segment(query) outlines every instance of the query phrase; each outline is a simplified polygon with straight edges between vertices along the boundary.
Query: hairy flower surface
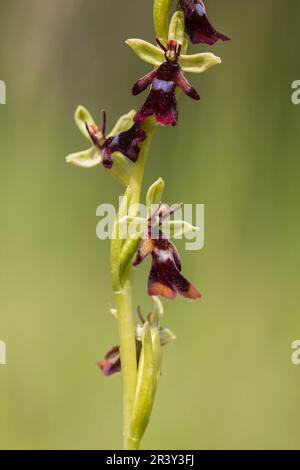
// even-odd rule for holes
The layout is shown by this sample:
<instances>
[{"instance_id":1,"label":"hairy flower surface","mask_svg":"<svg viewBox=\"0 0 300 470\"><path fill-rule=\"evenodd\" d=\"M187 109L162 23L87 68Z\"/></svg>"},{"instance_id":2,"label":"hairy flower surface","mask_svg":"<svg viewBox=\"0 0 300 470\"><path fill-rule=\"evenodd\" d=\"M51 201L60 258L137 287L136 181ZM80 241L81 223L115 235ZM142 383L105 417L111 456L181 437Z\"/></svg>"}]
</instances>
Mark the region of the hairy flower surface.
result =
<instances>
[{"instance_id":1,"label":"hairy flower surface","mask_svg":"<svg viewBox=\"0 0 300 470\"><path fill-rule=\"evenodd\" d=\"M184 13L185 17L185 21L186 31L190 38L193 44L204 43L211 45L215 44L218 40L227 41L231 38L219 32L215 29L209 21L206 13L206 9L204 4L202 0L180 0L179 5L182 9Z\"/></svg>"},{"instance_id":2,"label":"hairy flower surface","mask_svg":"<svg viewBox=\"0 0 300 470\"><path fill-rule=\"evenodd\" d=\"M163 50L165 54L165 61L156 69L146 75L136 82L132 90L133 95L138 95L151 84L151 89L148 98L140 110L136 113L135 120L137 123L142 122L148 117L154 115L158 123L165 126L170 124L174 126L177 124L178 116L178 112L177 101L175 93L177 87L181 88L184 93L195 100L199 100L200 96L197 92L186 79L178 62L181 50L181 45L174 40L169 40L166 48L157 40L159 45Z\"/></svg>"}]
</instances>

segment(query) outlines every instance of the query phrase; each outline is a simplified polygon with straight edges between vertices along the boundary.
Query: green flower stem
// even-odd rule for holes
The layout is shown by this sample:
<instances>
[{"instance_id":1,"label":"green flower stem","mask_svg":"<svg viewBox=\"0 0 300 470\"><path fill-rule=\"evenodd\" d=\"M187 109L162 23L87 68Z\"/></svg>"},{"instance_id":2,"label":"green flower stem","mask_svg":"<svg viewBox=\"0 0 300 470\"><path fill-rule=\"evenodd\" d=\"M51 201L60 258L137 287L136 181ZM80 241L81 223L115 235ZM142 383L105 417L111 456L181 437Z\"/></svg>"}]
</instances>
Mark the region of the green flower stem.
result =
<instances>
[{"instance_id":1,"label":"green flower stem","mask_svg":"<svg viewBox=\"0 0 300 470\"><path fill-rule=\"evenodd\" d=\"M123 288L119 292L115 292L115 297L117 312L118 326L120 341L120 345L123 385L123 444L124 450L133 450L138 448L138 443L131 439L131 419L137 380L137 365L136 352L135 331L133 319L132 299L131 290L131 281L127 280Z\"/></svg>"},{"instance_id":2,"label":"green flower stem","mask_svg":"<svg viewBox=\"0 0 300 470\"><path fill-rule=\"evenodd\" d=\"M128 260L128 266L121 280L120 278L120 256L122 245L122 241L119 235L119 220L129 211L125 204L121 206L116 221L113 239L111 245L111 264L112 280L115 297L120 345L123 385L123 428L124 450L133 450L138 449L139 445L138 441L132 438L131 433L131 427L132 415L137 383L137 368L136 349L135 328L132 304L132 285L130 260ZM129 199L128 203L133 204L138 204L140 200L145 165L155 126L153 119L149 119L144 122L144 128L148 138L142 143L138 161L134 166L134 170L129 185L126 190L125 195Z\"/></svg>"},{"instance_id":3,"label":"green flower stem","mask_svg":"<svg viewBox=\"0 0 300 470\"><path fill-rule=\"evenodd\" d=\"M147 138L140 147L141 149L138 161L135 165L133 174L131 178L130 185L132 191L132 195L131 204L138 204L140 201L140 197L142 186L144 174L145 165L149 149L152 139L154 130L156 126L154 118L150 118L145 120L143 126L147 136Z\"/></svg>"}]
</instances>

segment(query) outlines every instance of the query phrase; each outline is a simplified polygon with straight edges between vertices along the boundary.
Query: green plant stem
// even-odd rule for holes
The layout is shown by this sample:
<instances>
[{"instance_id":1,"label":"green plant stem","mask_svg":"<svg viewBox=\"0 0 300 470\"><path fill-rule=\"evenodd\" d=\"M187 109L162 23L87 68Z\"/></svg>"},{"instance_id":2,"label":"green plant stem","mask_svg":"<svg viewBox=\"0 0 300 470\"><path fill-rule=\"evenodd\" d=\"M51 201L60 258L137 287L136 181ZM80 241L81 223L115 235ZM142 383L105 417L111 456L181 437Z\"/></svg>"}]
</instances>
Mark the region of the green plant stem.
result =
<instances>
[{"instance_id":1,"label":"green plant stem","mask_svg":"<svg viewBox=\"0 0 300 470\"><path fill-rule=\"evenodd\" d=\"M149 150L150 145L152 140L153 134L156 125L154 119L150 118L145 121L143 126L147 136L146 140L142 143L139 157L138 161L135 165L133 174L132 175L130 183L131 190L133 191L133 195L131 200L131 204L138 204L140 201L140 197L142 186L145 166Z\"/></svg>"},{"instance_id":2,"label":"green plant stem","mask_svg":"<svg viewBox=\"0 0 300 470\"><path fill-rule=\"evenodd\" d=\"M121 282L119 274L120 262L120 254L122 245L122 241L119 236L119 219L124 216L124 207L121 207L117 218L114 233L114 238L111 245L111 269L113 286L117 311L118 328L120 341L120 349L122 369L123 389L123 446L125 450L134 450L139 448L139 442L131 438L131 424L133 407L136 389L137 377L137 364L136 351L135 328L132 304L132 291L131 268L129 265ZM142 143L138 161L134 166L134 170L128 187L125 194L130 200L130 204L138 204L140 201L145 165L155 125L152 119L149 119L144 122L144 128L148 138Z\"/></svg>"},{"instance_id":3,"label":"green plant stem","mask_svg":"<svg viewBox=\"0 0 300 470\"><path fill-rule=\"evenodd\" d=\"M131 438L131 419L135 393L137 377L137 362L136 355L135 332L133 320L132 309L131 280L127 280L121 291L115 293L115 298L118 315L118 328L120 340L120 347L122 368L123 388L123 444L124 450L133 450L138 448L138 443L135 443Z\"/></svg>"}]
</instances>

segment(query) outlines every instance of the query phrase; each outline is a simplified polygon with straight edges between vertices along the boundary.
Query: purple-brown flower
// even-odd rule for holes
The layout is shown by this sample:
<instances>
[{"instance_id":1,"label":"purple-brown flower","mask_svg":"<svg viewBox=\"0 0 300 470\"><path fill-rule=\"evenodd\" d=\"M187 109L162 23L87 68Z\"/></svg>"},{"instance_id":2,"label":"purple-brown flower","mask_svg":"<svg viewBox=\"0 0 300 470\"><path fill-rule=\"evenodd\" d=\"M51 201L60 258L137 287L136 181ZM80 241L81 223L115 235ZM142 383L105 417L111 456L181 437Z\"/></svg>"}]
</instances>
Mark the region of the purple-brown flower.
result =
<instances>
[{"instance_id":1,"label":"purple-brown flower","mask_svg":"<svg viewBox=\"0 0 300 470\"><path fill-rule=\"evenodd\" d=\"M103 375L108 376L112 375L121 371L120 349L119 346L113 346L115 347L111 348L101 361L98 362L98 365L101 370L103 374Z\"/></svg>"},{"instance_id":2,"label":"purple-brown flower","mask_svg":"<svg viewBox=\"0 0 300 470\"><path fill-rule=\"evenodd\" d=\"M102 164L106 169L110 169L113 165L112 153L119 152L128 158L133 162L136 162L138 158L140 150L138 143L146 139L146 134L140 123L136 122L133 125L129 130L122 132L114 136L106 138L105 134L106 130L106 114L103 112L103 122L101 131L95 124L89 126L86 122L86 128L93 143L98 149L102 157Z\"/></svg>"},{"instance_id":3,"label":"purple-brown flower","mask_svg":"<svg viewBox=\"0 0 300 470\"><path fill-rule=\"evenodd\" d=\"M144 318L141 311L139 306L137 310L139 322L136 328L136 349L137 367L139 364L142 348L143 329L147 321L151 327L159 328L159 334L160 342L161 346L166 346L170 342L177 338L172 331L167 328L163 328L160 324L160 317L162 313L156 313L156 315L152 312L147 315L147 319ZM115 346L110 349L103 359L96 363L104 376L110 376L117 373L121 371L120 346ZM157 316L159 314L159 319Z\"/></svg>"},{"instance_id":4,"label":"purple-brown flower","mask_svg":"<svg viewBox=\"0 0 300 470\"><path fill-rule=\"evenodd\" d=\"M102 360L100 360L97 364L101 371L104 376L110 376L117 373L121 371L121 365L120 346L113 346L107 353ZM136 339L137 364L138 364L141 352L141 342Z\"/></svg>"},{"instance_id":5,"label":"purple-brown flower","mask_svg":"<svg viewBox=\"0 0 300 470\"><path fill-rule=\"evenodd\" d=\"M160 223L157 227L153 224L157 214L160 219L164 217L161 212L161 207L157 212L149 220L147 232L141 241L138 247L135 259L133 263L134 266L141 264L146 257L151 254L152 258L152 263L148 281L148 294L151 296L162 296L169 299L174 299L178 294L194 300L202 297L199 292L181 273L181 261L177 250L174 244L166 238L165 234L161 230Z\"/></svg>"},{"instance_id":6,"label":"purple-brown flower","mask_svg":"<svg viewBox=\"0 0 300 470\"><path fill-rule=\"evenodd\" d=\"M165 61L156 69L152 71L137 81L132 90L133 95L137 95L144 91L147 87L151 85L151 89L148 98L140 110L136 113L135 120L138 123L142 122L148 117L154 115L158 123L165 126L170 124L174 126L177 124L178 114L177 102L175 92L177 87L181 88L185 94L196 100L200 100L200 96L197 92L186 79L178 62L181 51L181 45L174 40L169 40L166 48L157 40L158 45L162 48L165 53Z\"/></svg>"},{"instance_id":7,"label":"purple-brown flower","mask_svg":"<svg viewBox=\"0 0 300 470\"><path fill-rule=\"evenodd\" d=\"M217 31L212 25L209 21L206 13L206 9L204 4L202 0L180 0L179 5L182 9L184 13L185 17L186 31L190 38L192 43L196 44L201 43L205 43L209 45L214 45L218 40L227 41L231 38Z\"/></svg>"}]
</instances>

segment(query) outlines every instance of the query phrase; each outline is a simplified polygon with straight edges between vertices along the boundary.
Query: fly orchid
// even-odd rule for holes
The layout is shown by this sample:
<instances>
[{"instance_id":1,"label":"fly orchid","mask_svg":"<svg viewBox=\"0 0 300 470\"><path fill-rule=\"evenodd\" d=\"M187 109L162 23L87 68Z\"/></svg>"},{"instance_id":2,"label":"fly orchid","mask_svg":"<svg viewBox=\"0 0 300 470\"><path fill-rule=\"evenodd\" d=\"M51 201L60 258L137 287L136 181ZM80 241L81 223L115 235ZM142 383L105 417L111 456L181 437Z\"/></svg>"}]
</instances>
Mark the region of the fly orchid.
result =
<instances>
[{"instance_id":1,"label":"fly orchid","mask_svg":"<svg viewBox=\"0 0 300 470\"><path fill-rule=\"evenodd\" d=\"M178 113L177 101L175 93L177 86L187 95L195 100L199 100L200 96L197 92L186 79L179 64L179 60L182 46L176 40L169 39L166 47L161 43L159 39L156 39L158 45L164 53L165 60L160 66L143 77L136 82L132 90L132 95L137 95L146 89L151 84L150 93L145 103L135 116L135 122L142 122L148 117L154 115L158 123L164 126L170 124L173 126L177 125Z\"/></svg>"},{"instance_id":2,"label":"fly orchid","mask_svg":"<svg viewBox=\"0 0 300 470\"><path fill-rule=\"evenodd\" d=\"M79 106L76 110L75 115L75 121L80 131L93 145L89 149L69 155L66 159L67 162L83 168L92 168L102 163L105 168L111 170L120 180L125 185L127 185L130 177L131 170L130 166L131 162L136 163L140 152L140 143L146 139L146 132L139 124L134 122L135 111L133 110L119 119L110 133L106 137L106 114L104 111L101 129L99 129L90 113L83 106Z\"/></svg>"},{"instance_id":3,"label":"fly orchid","mask_svg":"<svg viewBox=\"0 0 300 470\"><path fill-rule=\"evenodd\" d=\"M136 341L137 363L138 366L142 347L143 331L144 327L147 322L153 328L158 327L160 346L165 346L170 342L176 339L176 337L170 329L164 328L160 325L160 319L163 314L163 308L161 303L158 298L153 297L154 306L153 311L148 314L146 320L142 315L140 307L138 307L137 311L139 322L136 328ZM114 346L106 353L103 359L98 362L98 365L101 371L104 376L111 376L121 371L121 363L120 346Z\"/></svg>"},{"instance_id":4,"label":"fly orchid","mask_svg":"<svg viewBox=\"0 0 300 470\"><path fill-rule=\"evenodd\" d=\"M164 218L168 217L181 207L181 204L171 211L165 211L164 207L161 203L157 209L148 221L148 226L138 247L133 265L137 266L142 263L147 256L151 254L152 258L151 268L148 280L148 294L151 296L161 296L170 299L174 299L178 294L190 299L195 300L201 298L201 294L181 273L182 268L179 254L175 246L167 237L163 230L162 222Z\"/></svg>"},{"instance_id":5,"label":"fly orchid","mask_svg":"<svg viewBox=\"0 0 300 470\"><path fill-rule=\"evenodd\" d=\"M200 230L183 220L171 219L182 205L176 205L169 209L161 204L164 182L161 177L150 186L146 198L146 210L142 217L138 217L145 165L151 140L157 123L163 126L178 124L178 91L182 91L196 101L201 96L185 77L185 73L202 73L222 61L212 53L187 54L188 41L185 32L193 43L202 42L213 45L218 39L229 40L227 36L217 32L209 22L202 0L176 0L178 7L169 22L169 15L175 0L154 0L154 23L156 46L140 39L130 39L125 41L141 59L155 68L135 83L132 92L135 96L150 87L150 92L144 104L137 112L133 110L120 118L110 133L106 134L106 116L104 112L102 126L98 127L90 113L80 105L75 112L75 121L79 129L92 145L86 150L69 155L66 161L84 168L91 168L101 164L127 188L118 210L111 236L111 273L115 304L111 311L118 323L119 345L111 348L98 365L104 376L109 376L121 371L123 380L123 400L124 418L123 433L125 450L137 450L149 422L161 373L162 347L176 337L171 331L160 326L163 309L160 298L174 299L178 294L190 299L200 299L201 293L181 274L181 261L177 250L171 239ZM153 299L153 311L144 319L140 312L138 325L133 319L132 278L132 266L139 266L149 254L152 260L148 282L148 293ZM122 237L123 228L129 234L126 239Z\"/></svg>"}]
</instances>

